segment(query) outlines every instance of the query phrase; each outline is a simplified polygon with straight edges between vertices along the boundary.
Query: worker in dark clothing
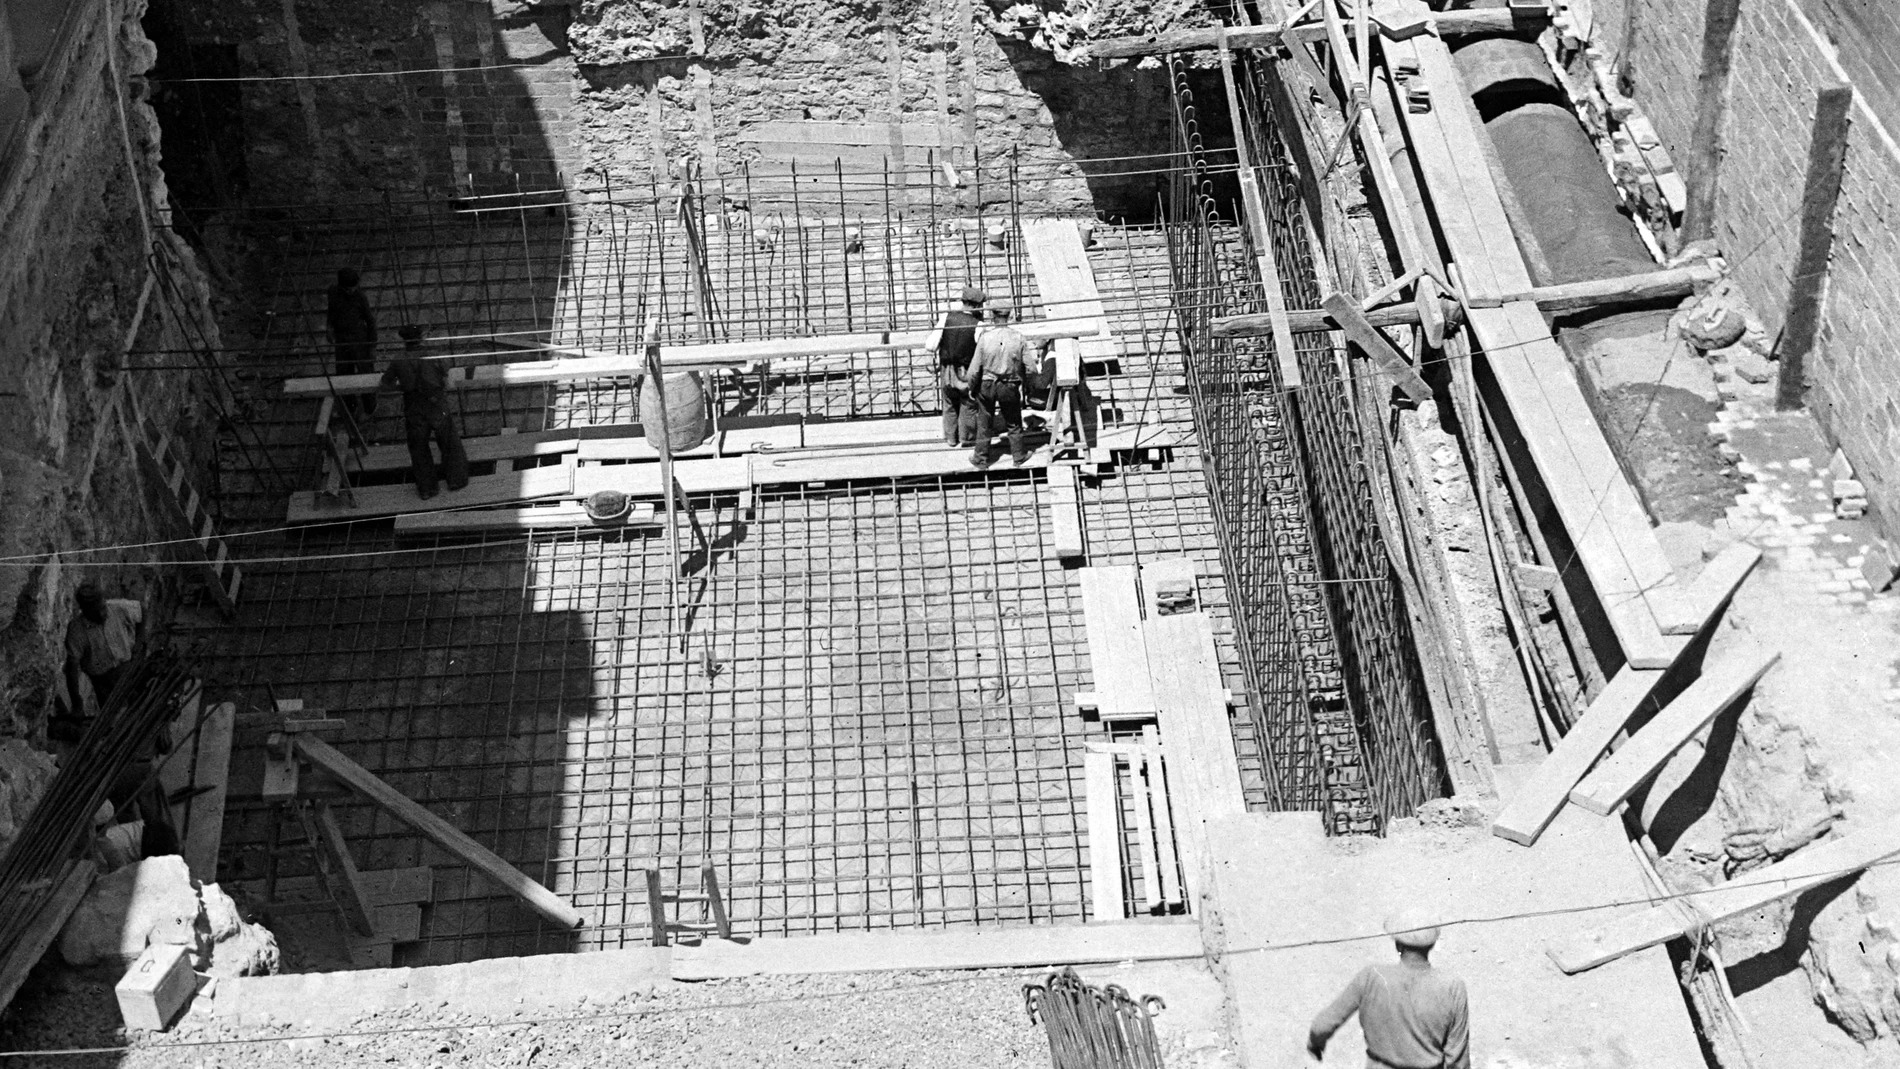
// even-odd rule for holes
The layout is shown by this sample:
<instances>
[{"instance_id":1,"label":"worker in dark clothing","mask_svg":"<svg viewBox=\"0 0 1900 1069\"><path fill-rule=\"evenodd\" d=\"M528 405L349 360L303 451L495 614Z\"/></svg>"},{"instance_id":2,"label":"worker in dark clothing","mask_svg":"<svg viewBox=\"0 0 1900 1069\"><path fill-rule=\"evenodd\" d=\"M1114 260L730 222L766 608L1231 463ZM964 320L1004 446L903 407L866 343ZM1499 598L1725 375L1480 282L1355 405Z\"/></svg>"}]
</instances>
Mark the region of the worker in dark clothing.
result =
<instances>
[{"instance_id":1,"label":"worker in dark clothing","mask_svg":"<svg viewBox=\"0 0 1900 1069\"><path fill-rule=\"evenodd\" d=\"M992 440L1000 432L1007 433L1012 457L1017 466L1023 466L1030 457L1025 445L1022 411L1022 391L1027 373L1026 362L1030 355L1027 339L1010 325L1014 307L1006 300L999 300L988 308L992 324L979 338L969 377L971 396L978 406L977 433L971 463L980 470L989 467Z\"/></svg>"},{"instance_id":2,"label":"worker in dark clothing","mask_svg":"<svg viewBox=\"0 0 1900 1069\"><path fill-rule=\"evenodd\" d=\"M1342 994L1315 1019L1309 1031L1308 1052L1317 1061L1323 1057L1326 1044L1353 1014L1358 1013L1365 1040L1369 1069L1470 1069L1467 991L1462 979L1432 968L1428 957L1440 933L1431 918L1411 910L1389 917L1385 928L1395 941L1401 959L1396 963L1369 965L1360 971Z\"/></svg>"},{"instance_id":3,"label":"worker in dark clothing","mask_svg":"<svg viewBox=\"0 0 1900 1069\"><path fill-rule=\"evenodd\" d=\"M402 354L393 360L381 379L384 386L398 386L403 396L405 434L412 463L412 472L421 499L428 500L437 494L437 469L429 447L432 437L442 454L442 473L451 492L464 488L469 480L467 456L449 411L447 396L447 370L442 362L423 359L420 352L422 333L420 327L405 325L398 330L406 345Z\"/></svg>"},{"instance_id":4,"label":"worker in dark clothing","mask_svg":"<svg viewBox=\"0 0 1900 1069\"><path fill-rule=\"evenodd\" d=\"M365 294L359 289L360 275L354 267L345 267L338 270L336 283L328 288L327 323L335 349L336 375L373 374L377 330L374 314ZM377 400L374 392L346 399L361 420L374 416Z\"/></svg>"},{"instance_id":5,"label":"worker in dark clothing","mask_svg":"<svg viewBox=\"0 0 1900 1069\"><path fill-rule=\"evenodd\" d=\"M980 289L970 285L961 294L962 307L946 313L942 323L936 352L943 410L943 426L946 445L956 449L975 445L978 415L977 408L969 394L968 375L977 345L977 331L987 295Z\"/></svg>"}]
</instances>

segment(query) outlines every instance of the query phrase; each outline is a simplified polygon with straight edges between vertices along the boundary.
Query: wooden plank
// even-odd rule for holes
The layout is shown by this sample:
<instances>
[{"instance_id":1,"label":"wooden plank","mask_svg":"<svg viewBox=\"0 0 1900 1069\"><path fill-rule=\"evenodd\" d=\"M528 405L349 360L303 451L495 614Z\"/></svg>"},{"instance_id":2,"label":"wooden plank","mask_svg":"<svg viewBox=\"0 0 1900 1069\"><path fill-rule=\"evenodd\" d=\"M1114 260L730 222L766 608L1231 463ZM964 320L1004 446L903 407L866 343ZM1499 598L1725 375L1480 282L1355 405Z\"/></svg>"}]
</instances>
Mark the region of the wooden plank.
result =
<instances>
[{"instance_id":1,"label":"wooden plank","mask_svg":"<svg viewBox=\"0 0 1900 1069\"><path fill-rule=\"evenodd\" d=\"M1424 11L1422 16L1406 12L1373 10L1371 16L1382 32L1409 33L1413 20L1422 17L1442 36L1513 34L1535 34L1548 24L1548 18L1527 11L1519 12L1506 7L1457 9L1436 12ZM1179 52L1216 49L1222 45L1222 29L1210 27L1105 39L1089 43L1087 52L1094 59L1129 58ZM1322 38L1324 29L1312 23L1300 23L1289 30L1280 24L1252 27L1226 27L1224 40L1227 48L1272 49L1287 35L1301 41Z\"/></svg>"},{"instance_id":2,"label":"wooden plank","mask_svg":"<svg viewBox=\"0 0 1900 1069\"><path fill-rule=\"evenodd\" d=\"M576 451L582 443L574 429L521 433L506 431L500 434L463 438L463 446L470 463L502 462L536 456L554 455ZM410 457L405 442L371 447L365 450L360 461L360 471L377 472L406 471L410 466Z\"/></svg>"},{"instance_id":3,"label":"wooden plank","mask_svg":"<svg viewBox=\"0 0 1900 1069\"><path fill-rule=\"evenodd\" d=\"M1805 361L1819 339L1833 238L1833 219L1842 184L1849 131L1849 118L1854 92L1851 85L1825 86L1819 90L1809 149L1800 220L1800 232L1783 329L1774 350L1780 365L1777 375L1776 408L1785 411L1803 406L1806 386Z\"/></svg>"},{"instance_id":4,"label":"wooden plank","mask_svg":"<svg viewBox=\"0 0 1900 1069\"><path fill-rule=\"evenodd\" d=\"M1243 813L1245 809L1228 710L1209 618L1203 611L1150 619L1144 627L1150 669L1159 706L1157 721L1171 770L1177 774L1172 781L1184 880L1189 900L1198 900L1201 879L1212 861L1206 850L1206 822Z\"/></svg>"},{"instance_id":5,"label":"wooden plank","mask_svg":"<svg viewBox=\"0 0 1900 1069\"><path fill-rule=\"evenodd\" d=\"M508 892L516 896L542 917L564 928L577 928L584 919L565 899L528 877L454 826L407 797L320 739L306 735L297 737L295 747L307 760L337 777L343 783L466 862Z\"/></svg>"},{"instance_id":6,"label":"wooden plank","mask_svg":"<svg viewBox=\"0 0 1900 1069\"><path fill-rule=\"evenodd\" d=\"M364 892L352 854L333 813L326 802L314 802L314 822L319 836L334 864L340 898L339 903L345 920L356 933L363 936L375 935L374 909Z\"/></svg>"},{"instance_id":7,"label":"wooden plank","mask_svg":"<svg viewBox=\"0 0 1900 1069\"><path fill-rule=\"evenodd\" d=\"M1548 755L1514 793L1491 827L1496 836L1531 846L1565 804L1574 785L1581 780L1664 678L1666 668L1625 668L1614 675ZM1738 587L1762 556L1758 548L1739 542L1725 549L1705 566L1692 585L1689 599L1703 611L1702 631L1711 630ZM1677 655L1693 643L1693 639L1678 639Z\"/></svg>"},{"instance_id":8,"label":"wooden plank","mask_svg":"<svg viewBox=\"0 0 1900 1069\"><path fill-rule=\"evenodd\" d=\"M1150 912L1158 909L1163 901L1149 792L1147 786L1145 753L1138 753L1127 758L1132 798L1136 819L1136 837L1138 856L1142 874L1143 905Z\"/></svg>"},{"instance_id":9,"label":"wooden plank","mask_svg":"<svg viewBox=\"0 0 1900 1069\"><path fill-rule=\"evenodd\" d=\"M1086 814L1091 888L1090 917L1093 921L1120 921L1127 915L1123 894L1121 848L1120 798L1117 787L1114 754L1090 751L1084 754Z\"/></svg>"},{"instance_id":10,"label":"wooden plank","mask_svg":"<svg viewBox=\"0 0 1900 1069\"><path fill-rule=\"evenodd\" d=\"M1153 813L1158 856L1157 861L1162 900L1169 905L1180 905L1183 900L1178 861L1178 850L1167 782L1166 766L1158 726L1150 724L1143 728L1148 793Z\"/></svg>"},{"instance_id":11,"label":"wooden plank","mask_svg":"<svg viewBox=\"0 0 1900 1069\"><path fill-rule=\"evenodd\" d=\"M1083 557L1085 552L1079 496L1079 480L1074 467L1067 465L1051 465L1047 472L1046 498L1051 520L1051 545L1058 559L1075 559Z\"/></svg>"},{"instance_id":12,"label":"wooden plank","mask_svg":"<svg viewBox=\"0 0 1900 1069\"><path fill-rule=\"evenodd\" d=\"M665 497L667 493L661 465L653 463L631 463L614 465L589 465L575 470L572 497L583 498L602 489L618 490L633 497ZM750 458L746 456L721 458L699 458L674 464L674 478L687 493L731 493L750 487Z\"/></svg>"},{"instance_id":13,"label":"wooden plank","mask_svg":"<svg viewBox=\"0 0 1900 1069\"><path fill-rule=\"evenodd\" d=\"M789 483L811 483L867 479L885 479L970 472L969 450L943 447L940 436L935 443L824 453L815 452L752 454L749 459L753 486ZM1100 432L1091 457L1105 451L1140 448L1159 449L1175 445L1174 435L1165 428L1140 425L1111 428ZM1050 449L1034 449L1024 470L1040 469L1051 465ZM995 463L990 470L1003 472L1018 470L1006 456Z\"/></svg>"},{"instance_id":14,"label":"wooden plank","mask_svg":"<svg viewBox=\"0 0 1900 1069\"><path fill-rule=\"evenodd\" d=\"M1142 625L1136 568L1130 565L1088 567L1077 570L1097 712L1105 720L1153 717L1158 711L1153 682L1149 672L1147 643Z\"/></svg>"},{"instance_id":15,"label":"wooden plank","mask_svg":"<svg viewBox=\"0 0 1900 1069\"><path fill-rule=\"evenodd\" d=\"M425 866L378 870L359 870L358 877L367 900L373 908L430 902L433 896L433 870ZM276 883L276 895L279 903L318 898L324 894L321 884L314 876L279 877ZM261 897L263 886L262 881L256 881L252 886Z\"/></svg>"},{"instance_id":16,"label":"wooden plank","mask_svg":"<svg viewBox=\"0 0 1900 1069\"><path fill-rule=\"evenodd\" d=\"M1493 376L1630 666L1661 669L1673 662L1678 645L1670 640L1670 632L1693 631L1700 620L1681 597L1671 566L1656 539L1645 509L1630 485L1566 358L1534 303L1516 301L1499 309L1472 309L1471 322Z\"/></svg>"},{"instance_id":17,"label":"wooden plank","mask_svg":"<svg viewBox=\"0 0 1900 1069\"><path fill-rule=\"evenodd\" d=\"M1717 179L1721 156L1721 125L1726 108L1733 36L1741 8L1741 0L1709 0L1705 3L1694 122L1683 168L1688 184L1680 240L1684 243L1713 238L1717 203Z\"/></svg>"},{"instance_id":18,"label":"wooden plank","mask_svg":"<svg viewBox=\"0 0 1900 1069\"><path fill-rule=\"evenodd\" d=\"M1280 386L1286 389L1299 388L1303 382L1286 307L1282 277L1277 260L1273 231L1268 222L1249 141L1245 136L1236 141L1243 212L1257 252L1256 263L1267 308L1266 318L1281 379ZM1233 77L1231 52L1223 46L1220 61L1231 120L1236 131L1245 128L1241 99Z\"/></svg>"},{"instance_id":19,"label":"wooden plank","mask_svg":"<svg viewBox=\"0 0 1900 1069\"><path fill-rule=\"evenodd\" d=\"M1330 316L1339 323L1347 338L1384 371L1393 377L1396 386L1416 405L1431 399L1431 390L1408 361L1368 322L1353 297L1336 291L1322 302Z\"/></svg>"},{"instance_id":20,"label":"wooden plank","mask_svg":"<svg viewBox=\"0 0 1900 1069\"><path fill-rule=\"evenodd\" d=\"M225 702L214 705L204 719L198 733L192 785L201 790L191 798L186 819L182 853L192 876L202 882L216 882L232 745L235 730L236 708L235 703Z\"/></svg>"},{"instance_id":21,"label":"wooden plank","mask_svg":"<svg viewBox=\"0 0 1900 1069\"><path fill-rule=\"evenodd\" d=\"M1044 315L1053 321L1064 321L1077 328L1079 336L1099 336L1107 333L1107 314L1075 219L1024 219L1021 224L1025 250L1035 275Z\"/></svg>"},{"instance_id":22,"label":"wooden plank","mask_svg":"<svg viewBox=\"0 0 1900 1069\"><path fill-rule=\"evenodd\" d=\"M1665 902L1625 916L1546 949L1551 959L1566 973L1576 973L1685 934L1691 930L1752 911L1900 855L1900 818L1890 820L1824 843L1806 847L1766 868L1743 873L1730 883L1699 892L1691 898Z\"/></svg>"},{"instance_id":23,"label":"wooden plank","mask_svg":"<svg viewBox=\"0 0 1900 1069\"><path fill-rule=\"evenodd\" d=\"M1591 812L1607 816L1668 762L1671 756L1744 694L1780 659L1779 651L1728 660L1706 669L1702 675L1569 792L1570 801Z\"/></svg>"},{"instance_id":24,"label":"wooden plank","mask_svg":"<svg viewBox=\"0 0 1900 1069\"><path fill-rule=\"evenodd\" d=\"M418 512L573 496L576 471L571 461L558 465L472 478L464 489L444 494L428 502L421 499L412 485L404 484L358 488L352 503L325 500L308 490L292 493L286 519L292 525L399 515Z\"/></svg>"},{"instance_id":25,"label":"wooden plank","mask_svg":"<svg viewBox=\"0 0 1900 1069\"><path fill-rule=\"evenodd\" d=\"M97 868L91 860L81 860L74 863L20 934L0 967L0 1008L7 1006L33 969L45 955L92 884Z\"/></svg>"},{"instance_id":26,"label":"wooden plank","mask_svg":"<svg viewBox=\"0 0 1900 1069\"><path fill-rule=\"evenodd\" d=\"M668 343L660 346L662 366L671 371L749 368L759 364L855 353L922 350L933 332L929 330L907 330L685 345ZM453 369L446 386L451 390L499 386L526 385L606 377L636 377L645 373L645 355L579 347L549 346L539 348L559 358ZM376 392L381 387L379 373L288 378L282 384L282 395L288 398L315 398ZM1097 333L1094 327L1082 330L1073 322L1028 320L1015 325L1032 342Z\"/></svg>"},{"instance_id":27,"label":"wooden plank","mask_svg":"<svg viewBox=\"0 0 1900 1069\"><path fill-rule=\"evenodd\" d=\"M551 530L598 527L602 530L652 526L658 522L653 504L634 504L623 520L605 524L596 524L581 504L563 504L516 509L479 509L460 512L411 514L395 517L394 529L397 534L446 534L494 531Z\"/></svg>"}]
</instances>

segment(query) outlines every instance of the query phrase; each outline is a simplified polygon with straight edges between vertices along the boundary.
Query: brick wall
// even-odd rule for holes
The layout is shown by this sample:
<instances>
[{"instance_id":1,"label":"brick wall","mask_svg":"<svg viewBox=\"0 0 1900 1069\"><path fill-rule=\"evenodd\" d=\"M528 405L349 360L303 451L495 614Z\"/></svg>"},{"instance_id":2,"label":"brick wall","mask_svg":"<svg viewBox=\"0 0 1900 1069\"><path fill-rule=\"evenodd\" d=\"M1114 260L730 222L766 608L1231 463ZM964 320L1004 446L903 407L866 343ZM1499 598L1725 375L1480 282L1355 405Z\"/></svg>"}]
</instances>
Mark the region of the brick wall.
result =
<instances>
[{"instance_id":1,"label":"brick wall","mask_svg":"<svg viewBox=\"0 0 1900 1069\"><path fill-rule=\"evenodd\" d=\"M1820 339L1809 365L1810 407L1826 433L1843 448L1869 486L1877 516L1889 537L1900 535L1900 400L1900 357L1892 342L1900 331L1900 149L1886 132L1881 116L1900 117L1900 60L1881 49L1900 37L1900 18L1888 7L1857 0L1743 0L1734 46L1716 224L1718 240L1771 335L1783 326L1799 232L1799 215L1817 93L1824 86L1850 80L1857 90L1844 181L1834 223L1835 232ZM1623 41L1626 17L1639 20L1631 60L1636 71L1636 96L1675 158L1684 159L1694 117L1703 3L1668 0L1620 0L1598 9L1593 33L1612 50ZM1842 42L1838 57L1829 36Z\"/></svg>"}]
</instances>

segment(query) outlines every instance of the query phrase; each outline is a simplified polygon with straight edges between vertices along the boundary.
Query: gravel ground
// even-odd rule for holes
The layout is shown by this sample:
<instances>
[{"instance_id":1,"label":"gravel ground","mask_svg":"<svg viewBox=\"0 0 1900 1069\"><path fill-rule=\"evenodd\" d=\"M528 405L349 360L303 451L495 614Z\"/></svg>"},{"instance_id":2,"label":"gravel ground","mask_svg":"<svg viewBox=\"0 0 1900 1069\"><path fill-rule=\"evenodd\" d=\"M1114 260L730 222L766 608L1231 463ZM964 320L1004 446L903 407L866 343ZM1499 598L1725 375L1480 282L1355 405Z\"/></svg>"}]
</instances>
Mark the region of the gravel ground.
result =
<instances>
[{"instance_id":1,"label":"gravel ground","mask_svg":"<svg viewBox=\"0 0 1900 1069\"><path fill-rule=\"evenodd\" d=\"M1020 986L1037 976L1013 971L891 973L759 978L676 985L654 994L507 1018L465 1016L443 1005L364 1014L350 1031L357 1033L307 1039L305 1028L282 1022L246 1019L242 1030L222 1018L193 1012L170 1033L124 1035L109 980L63 970L42 969L0 1020L0 1050L35 1050L91 1046L116 1048L111 1054L8 1058L0 1069L96 1069L122 1065L129 1069L269 1069L280 1066L387 1065L426 1067L664 1067L671 1069L756 1066L1047 1069L1049 1056L1045 1035L1024 1013ZM218 1043L240 1036L269 1038L262 1042Z\"/></svg>"}]
</instances>

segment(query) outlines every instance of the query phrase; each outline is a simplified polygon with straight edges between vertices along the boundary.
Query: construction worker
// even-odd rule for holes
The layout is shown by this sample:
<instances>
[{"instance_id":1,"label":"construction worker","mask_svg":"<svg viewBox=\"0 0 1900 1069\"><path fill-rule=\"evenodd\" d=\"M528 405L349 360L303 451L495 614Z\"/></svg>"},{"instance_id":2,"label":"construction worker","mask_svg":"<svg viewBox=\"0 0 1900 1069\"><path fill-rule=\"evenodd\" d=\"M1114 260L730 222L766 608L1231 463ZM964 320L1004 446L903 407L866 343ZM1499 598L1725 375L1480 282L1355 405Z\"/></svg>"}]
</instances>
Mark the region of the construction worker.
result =
<instances>
[{"instance_id":1,"label":"construction worker","mask_svg":"<svg viewBox=\"0 0 1900 1069\"><path fill-rule=\"evenodd\" d=\"M75 595L78 611L69 623L65 642L68 655L66 666L70 714L81 726L89 715L82 698L78 679L83 674L90 684L97 707L103 707L122 681L123 673L143 635L143 604L133 599L107 599L93 582L80 583Z\"/></svg>"},{"instance_id":2,"label":"construction worker","mask_svg":"<svg viewBox=\"0 0 1900 1069\"><path fill-rule=\"evenodd\" d=\"M355 268L346 266L338 270L335 283L329 287L327 297L327 323L335 349L335 373L339 376L374 373L374 357L377 330L374 314L365 294L359 289L360 275ZM346 400L361 419L367 420L374 415L378 401L374 392Z\"/></svg>"},{"instance_id":3,"label":"construction worker","mask_svg":"<svg viewBox=\"0 0 1900 1069\"><path fill-rule=\"evenodd\" d=\"M398 328L405 345L403 353L393 360L381 379L383 387L398 386L403 396L405 435L412 463L412 473L421 499L427 501L437 495L437 470L429 445L432 438L442 454L442 473L451 492L464 488L469 480L467 456L449 411L447 395L447 371L442 362L423 359L421 353L422 329L411 324Z\"/></svg>"},{"instance_id":4,"label":"construction worker","mask_svg":"<svg viewBox=\"0 0 1900 1069\"><path fill-rule=\"evenodd\" d=\"M1012 458L1017 466L1023 466L1030 457L1024 439L1022 390L1027 376L1027 362L1031 355L1027 339L1009 324L1015 309L1005 298L989 305L987 309L991 324L979 337L969 376L970 394L978 406L977 435L970 463L978 469L989 468L992 439L1000 432L1007 432Z\"/></svg>"},{"instance_id":5,"label":"construction worker","mask_svg":"<svg viewBox=\"0 0 1900 1069\"><path fill-rule=\"evenodd\" d=\"M1432 968L1428 957L1440 934L1436 923L1426 914L1413 908L1388 917L1384 929L1394 940L1401 960L1396 963L1368 965L1357 974L1338 998L1315 1018L1309 1031L1308 1052L1316 1063L1322 1059L1327 1041L1356 1012L1366 1041L1368 1069L1470 1069L1467 994L1463 980Z\"/></svg>"},{"instance_id":6,"label":"construction worker","mask_svg":"<svg viewBox=\"0 0 1900 1069\"><path fill-rule=\"evenodd\" d=\"M943 411L944 440L950 448L974 447L978 420L977 406L969 393L968 374L977 346L977 333L987 295L979 288L967 285L961 293L961 308L948 311L941 324L936 352Z\"/></svg>"}]
</instances>

